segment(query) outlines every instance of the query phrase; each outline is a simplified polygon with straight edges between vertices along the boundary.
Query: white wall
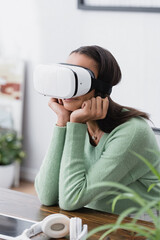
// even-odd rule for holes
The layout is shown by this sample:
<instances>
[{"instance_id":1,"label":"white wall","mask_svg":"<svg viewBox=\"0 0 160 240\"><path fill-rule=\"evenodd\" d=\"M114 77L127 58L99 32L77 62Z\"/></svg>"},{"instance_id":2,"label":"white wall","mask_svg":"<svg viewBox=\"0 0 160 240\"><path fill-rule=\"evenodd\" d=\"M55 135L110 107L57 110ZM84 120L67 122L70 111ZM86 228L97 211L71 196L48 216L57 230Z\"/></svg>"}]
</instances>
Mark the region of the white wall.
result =
<instances>
[{"instance_id":1,"label":"white wall","mask_svg":"<svg viewBox=\"0 0 160 240\"><path fill-rule=\"evenodd\" d=\"M158 104L160 89L160 69L159 65L160 61L160 14L148 13L112 12L83 11L77 9L77 0L0 0L0 53L4 55L16 55L22 58L26 61L26 83L24 109L24 122L23 126L24 140L24 147L27 153L27 157L23 163L22 172L23 177L28 179L33 180L39 168L51 138L53 126L56 120L55 116L47 106L48 98L39 95L33 90L32 76L32 72L36 63L42 63L61 62L65 61L69 53L74 49L82 45L87 45L96 44L105 47L111 51L118 61L121 67L123 75L122 83L113 89L112 98L121 104L136 107L142 110L152 113L151 117L157 127L160 127L160 113Z\"/></svg>"}]
</instances>

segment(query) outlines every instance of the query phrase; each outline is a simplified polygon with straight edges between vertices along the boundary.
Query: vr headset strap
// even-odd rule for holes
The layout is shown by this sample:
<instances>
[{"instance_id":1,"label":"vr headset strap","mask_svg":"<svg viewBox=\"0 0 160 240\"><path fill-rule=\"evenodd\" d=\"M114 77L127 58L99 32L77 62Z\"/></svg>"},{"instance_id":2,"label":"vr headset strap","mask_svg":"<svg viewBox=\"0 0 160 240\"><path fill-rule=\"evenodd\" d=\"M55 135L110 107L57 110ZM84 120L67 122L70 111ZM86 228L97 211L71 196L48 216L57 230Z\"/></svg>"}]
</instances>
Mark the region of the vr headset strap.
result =
<instances>
[{"instance_id":1,"label":"vr headset strap","mask_svg":"<svg viewBox=\"0 0 160 240\"><path fill-rule=\"evenodd\" d=\"M99 90L99 91L108 95L110 95L112 91L112 87L106 82L103 81L99 79L98 80L94 78L92 78L92 81L91 90L94 89Z\"/></svg>"}]
</instances>

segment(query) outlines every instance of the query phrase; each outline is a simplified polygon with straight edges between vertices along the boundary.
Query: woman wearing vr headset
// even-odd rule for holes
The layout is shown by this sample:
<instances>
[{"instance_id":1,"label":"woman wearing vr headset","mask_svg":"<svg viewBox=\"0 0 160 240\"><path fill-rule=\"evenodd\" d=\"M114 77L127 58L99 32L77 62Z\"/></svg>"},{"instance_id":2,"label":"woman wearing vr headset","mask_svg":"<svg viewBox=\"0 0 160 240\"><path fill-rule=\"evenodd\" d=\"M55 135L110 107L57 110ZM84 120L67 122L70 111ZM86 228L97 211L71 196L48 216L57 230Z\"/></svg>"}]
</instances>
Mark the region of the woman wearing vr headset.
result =
<instances>
[{"instance_id":1,"label":"woman wearing vr headset","mask_svg":"<svg viewBox=\"0 0 160 240\"><path fill-rule=\"evenodd\" d=\"M133 151L145 157L159 170L160 166L158 157L146 149L152 149L158 151L158 146L153 131L145 120L149 119L148 114L129 107L119 105L112 100L110 96L113 86L117 85L121 79L121 71L117 62L110 52L98 46L81 47L70 54L67 61L68 64L74 64L91 70L94 74L97 80L101 80L107 83L107 88L102 91L94 89L82 96L69 99L58 99L52 98L49 102L49 107L57 114L57 123L54 129L53 137L39 172L35 180L35 186L41 203L48 206L58 204L62 209L70 211L86 206L93 209L107 212L111 212L111 203L107 203L114 197L106 193L112 189L101 187L92 189L93 185L101 182L110 181L122 183L134 190L144 198L152 200L160 197L160 192L158 188L154 187L149 194L147 191L149 184L158 182L156 178L146 165L131 152ZM119 214L124 210L132 206L137 206L134 202L127 200L122 200L117 203L115 213Z\"/></svg>"}]
</instances>

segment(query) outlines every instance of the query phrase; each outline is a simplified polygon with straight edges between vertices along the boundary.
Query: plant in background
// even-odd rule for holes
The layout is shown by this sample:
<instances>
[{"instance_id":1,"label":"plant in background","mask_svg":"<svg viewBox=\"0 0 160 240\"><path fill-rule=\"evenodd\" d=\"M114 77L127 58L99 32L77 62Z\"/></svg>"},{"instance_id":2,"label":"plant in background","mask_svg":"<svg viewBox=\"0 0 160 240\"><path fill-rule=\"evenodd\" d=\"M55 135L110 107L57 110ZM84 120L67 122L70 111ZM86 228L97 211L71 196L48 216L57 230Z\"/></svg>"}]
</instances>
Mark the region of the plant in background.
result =
<instances>
[{"instance_id":1,"label":"plant in background","mask_svg":"<svg viewBox=\"0 0 160 240\"><path fill-rule=\"evenodd\" d=\"M133 201L137 203L140 207L139 208L133 207L127 209L121 213L116 222L116 223L111 224L107 224L96 228L89 232L88 237L89 237L96 233L97 232L102 231L106 231L101 235L100 240L104 239L105 237L119 229L127 230L132 232L137 233L137 235L149 240L160 240L160 216L155 216L155 215L152 210L153 209L157 210L157 212L160 212L160 199L152 201L147 200L143 198L138 194L134 191L126 186L119 183L111 182L102 182L104 183L94 185L93 188L103 186L107 187L111 187L115 189L116 190L111 193L115 195L115 196L112 201L112 211L113 213L117 202L118 201L124 199L128 199ZM148 193L156 185L160 188L160 174L149 161L140 155L134 152L131 152L140 159L147 165L157 178L158 180L157 184L152 184L151 184L148 189ZM145 213L147 213L153 223L153 228L147 226L139 225L137 222L139 217ZM130 222L123 222L123 220L129 215L131 214L134 213L134 219ZM160 157L160 152L156 152L152 151L156 154ZM121 192L118 191L120 190Z\"/></svg>"},{"instance_id":2,"label":"plant in background","mask_svg":"<svg viewBox=\"0 0 160 240\"><path fill-rule=\"evenodd\" d=\"M23 151L22 144L22 138L18 137L16 132L12 130L1 130L0 133L0 165L7 165L13 163L14 161L18 161L21 162L22 160L25 156L25 152Z\"/></svg>"}]
</instances>

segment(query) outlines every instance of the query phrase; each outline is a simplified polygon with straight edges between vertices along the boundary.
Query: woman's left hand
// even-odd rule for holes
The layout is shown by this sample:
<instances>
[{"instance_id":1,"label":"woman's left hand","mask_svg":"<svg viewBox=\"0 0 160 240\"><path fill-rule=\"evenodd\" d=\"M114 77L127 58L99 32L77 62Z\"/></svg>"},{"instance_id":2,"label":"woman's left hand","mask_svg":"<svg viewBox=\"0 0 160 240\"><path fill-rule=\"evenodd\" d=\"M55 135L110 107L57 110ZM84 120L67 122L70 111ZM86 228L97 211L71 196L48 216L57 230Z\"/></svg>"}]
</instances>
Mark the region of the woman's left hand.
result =
<instances>
[{"instance_id":1,"label":"woman's left hand","mask_svg":"<svg viewBox=\"0 0 160 240\"><path fill-rule=\"evenodd\" d=\"M96 120L103 119L106 117L108 109L109 103L108 97L107 97L103 99L99 96L95 98L91 98L91 99L84 102L83 103L81 109L78 109L72 112L70 116L70 122L85 123L91 120Z\"/></svg>"}]
</instances>

